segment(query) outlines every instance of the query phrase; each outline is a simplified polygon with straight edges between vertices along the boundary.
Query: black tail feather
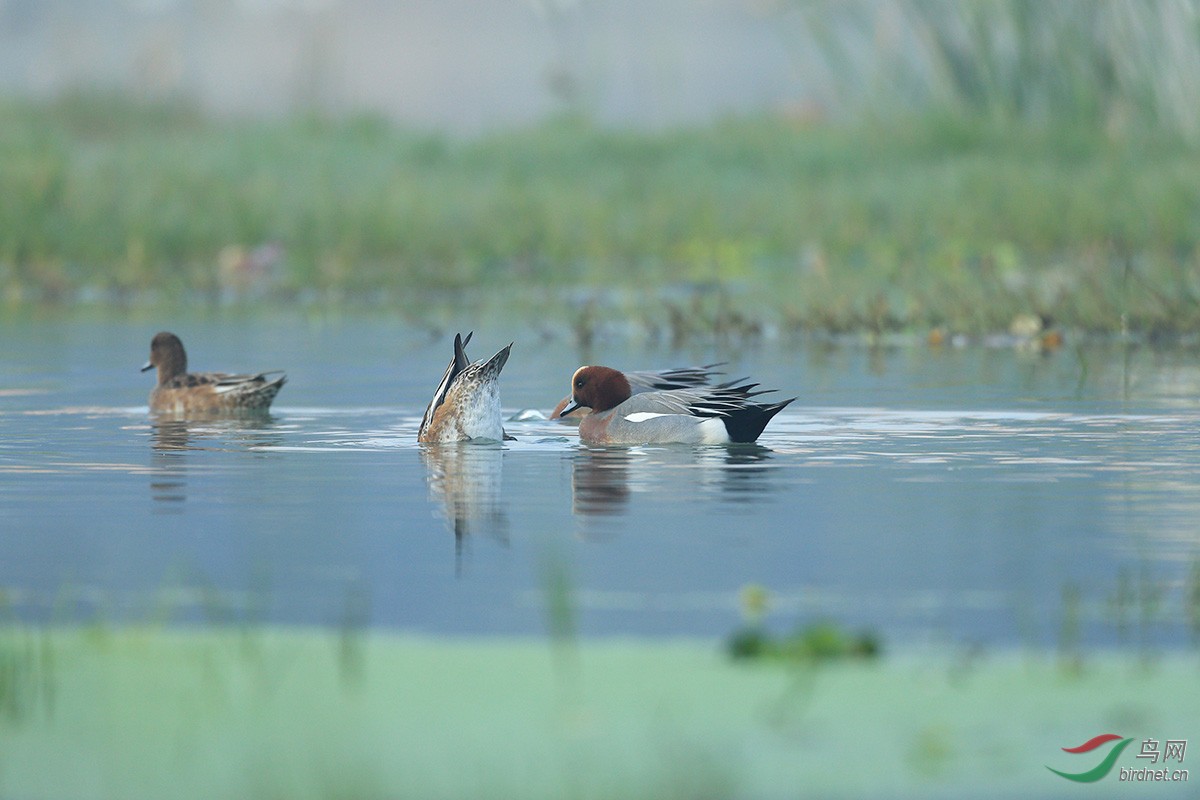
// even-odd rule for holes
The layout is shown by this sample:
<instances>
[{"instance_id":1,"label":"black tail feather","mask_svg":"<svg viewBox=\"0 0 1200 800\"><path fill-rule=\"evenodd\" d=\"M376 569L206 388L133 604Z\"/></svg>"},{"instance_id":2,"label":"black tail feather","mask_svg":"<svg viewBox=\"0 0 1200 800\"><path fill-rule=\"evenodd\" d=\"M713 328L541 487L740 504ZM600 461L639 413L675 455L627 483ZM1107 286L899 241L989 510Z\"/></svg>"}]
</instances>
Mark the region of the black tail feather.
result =
<instances>
[{"instance_id":1,"label":"black tail feather","mask_svg":"<svg viewBox=\"0 0 1200 800\"><path fill-rule=\"evenodd\" d=\"M470 363L465 353L465 345L469 342L474 331L468 333L467 338L463 339L460 334L456 334L454 342L454 374L457 374L466 368Z\"/></svg>"},{"instance_id":2,"label":"black tail feather","mask_svg":"<svg viewBox=\"0 0 1200 800\"><path fill-rule=\"evenodd\" d=\"M765 405L748 405L724 416L723 420L731 441L739 443L755 442L771 419L784 408L797 398L792 398L778 403Z\"/></svg>"}]
</instances>

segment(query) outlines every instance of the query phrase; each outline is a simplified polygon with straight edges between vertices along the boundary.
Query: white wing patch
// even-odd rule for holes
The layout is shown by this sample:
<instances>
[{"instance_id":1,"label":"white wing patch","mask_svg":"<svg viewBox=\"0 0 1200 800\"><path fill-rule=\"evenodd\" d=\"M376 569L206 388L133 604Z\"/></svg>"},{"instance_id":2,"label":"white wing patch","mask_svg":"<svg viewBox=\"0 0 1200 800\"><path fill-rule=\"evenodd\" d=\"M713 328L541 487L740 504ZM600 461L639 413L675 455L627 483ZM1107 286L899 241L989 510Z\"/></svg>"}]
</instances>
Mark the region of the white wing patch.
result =
<instances>
[{"instance_id":1,"label":"white wing patch","mask_svg":"<svg viewBox=\"0 0 1200 800\"><path fill-rule=\"evenodd\" d=\"M625 416L624 419L629 422L636 423L644 422L659 417L668 416L668 414L648 412L635 412Z\"/></svg>"}]
</instances>

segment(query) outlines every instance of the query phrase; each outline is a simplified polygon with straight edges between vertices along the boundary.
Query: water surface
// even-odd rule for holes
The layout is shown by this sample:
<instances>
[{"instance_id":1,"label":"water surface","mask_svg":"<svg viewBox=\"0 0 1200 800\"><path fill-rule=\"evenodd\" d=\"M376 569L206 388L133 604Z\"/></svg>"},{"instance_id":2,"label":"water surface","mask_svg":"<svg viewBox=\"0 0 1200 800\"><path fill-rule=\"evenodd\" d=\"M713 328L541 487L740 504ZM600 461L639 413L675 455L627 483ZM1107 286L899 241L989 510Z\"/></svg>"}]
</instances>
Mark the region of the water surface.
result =
<instances>
[{"instance_id":1,"label":"water surface","mask_svg":"<svg viewBox=\"0 0 1200 800\"><path fill-rule=\"evenodd\" d=\"M576 627L584 635L722 636L739 624L738 590L751 583L771 590L770 624L780 629L819 618L876 630L888 642L1151 648L1187 645L1194 635L1200 564L1200 406L1195 353L1132 347L1090 347L1044 355L987 347L934 350L919 345L889 349L778 341L751 348L700 347L680 352L623 342L599 343L589 352L514 329L477 330L469 352L479 359L516 340L501 386L507 415L554 406L580 362L641 368L727 361L732 378L746 374L797 399L752 447L582 447L572 426L534 418L508 421L515 443L418 447L415 427L450 354L449 339L390 319L216 319L178 325L194 369L288 369L290 379L269 416L251 420L160 421L146 413L150 377L137 372L160 320L69 321L55 317L5 323L0 361L0 586L11 612L28 620L151 620L371 626L443 634L542 633L553 576L567 576Z\"/></svg>"}]
</instances>

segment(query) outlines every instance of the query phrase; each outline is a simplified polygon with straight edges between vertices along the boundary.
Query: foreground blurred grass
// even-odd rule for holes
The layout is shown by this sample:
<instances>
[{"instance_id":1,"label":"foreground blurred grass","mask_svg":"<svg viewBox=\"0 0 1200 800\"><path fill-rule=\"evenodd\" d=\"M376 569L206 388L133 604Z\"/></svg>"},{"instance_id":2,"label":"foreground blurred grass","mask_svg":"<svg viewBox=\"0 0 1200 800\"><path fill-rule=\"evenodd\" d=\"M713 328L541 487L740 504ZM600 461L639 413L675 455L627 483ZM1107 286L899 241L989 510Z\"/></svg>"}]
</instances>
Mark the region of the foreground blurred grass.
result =
<instances>
[{"instance_id":1,"label":"foreground blurred grass","mask_svg":"<svg viewBox=\"0 0 1200 800\"><path fill-rule=\"evenodd\" d=\"M1194 654L1167 655L1149 666L1132 657L1098 653L1078 671L1032 655L965 653L897 655L871 662L733 663L710 642L580 642L568 670L543 639L432 639L378 632L357 632L348 644L336 631L270 629L40 628L0 627L0 667L11 665L0 701L0 795L7 797L211 798L561 797L1050 797L1068 785L1044 767L1079 768L1062 750L1108 730L1138 738L1185 738L1200 713ZM1155 797L1180 797L1187 784L1153 786Z\"/></svg>"},{"instance_id":2,"label":"foreground blurred grass","mask_svg":"<svg viewBox=\"0 0 1200 800\"><path fill-rule=\"evenodd\" d=\"M616 132L568 119L466 141L396 129L378 120L254 122L210 120L185 107L140 105L108 95L80 95L41 105L7 100L0 107L0 289L9 303L89 297L126 299L150 291L167 298L221 290L218 262L224 248L279 242L286 253L269 289L284 299L308 293L397 297L422 290L529 286L661 289L681 286L731 286L749 313L795 327L887 330L936 325L969 332L1004 328L1017 313L1039 314L1086 330L1182 331L1200 322L1200 162L1196 148L1170 136L1128 133L1116 138L1088 125L1044 127L936 114L848 127L771 118L729 121L704 128L650 133Z\"/></svg>"}]
</instances>

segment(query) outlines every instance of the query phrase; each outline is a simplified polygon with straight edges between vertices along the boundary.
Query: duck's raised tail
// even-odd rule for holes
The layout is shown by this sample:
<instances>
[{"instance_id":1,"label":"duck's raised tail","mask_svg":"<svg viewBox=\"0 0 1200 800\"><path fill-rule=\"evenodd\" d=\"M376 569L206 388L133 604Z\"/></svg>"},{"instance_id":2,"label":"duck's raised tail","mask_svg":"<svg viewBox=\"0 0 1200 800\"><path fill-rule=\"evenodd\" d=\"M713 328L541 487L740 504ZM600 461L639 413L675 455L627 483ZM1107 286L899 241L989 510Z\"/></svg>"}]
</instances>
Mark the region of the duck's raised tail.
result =
<instances>
[{"instance_id":1,"label":"duck's raised tail","mask_svg":"<svg viewBox=\"0 0 1200 800\"><path fill-rule=\"evenodd\" d=\"M793 398L774 404L750 404L736 409L721 416L731 441L737 443L750 443L756 441L772 418L797 398Z\"/></svg>"}]
</instances>

